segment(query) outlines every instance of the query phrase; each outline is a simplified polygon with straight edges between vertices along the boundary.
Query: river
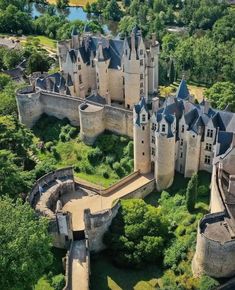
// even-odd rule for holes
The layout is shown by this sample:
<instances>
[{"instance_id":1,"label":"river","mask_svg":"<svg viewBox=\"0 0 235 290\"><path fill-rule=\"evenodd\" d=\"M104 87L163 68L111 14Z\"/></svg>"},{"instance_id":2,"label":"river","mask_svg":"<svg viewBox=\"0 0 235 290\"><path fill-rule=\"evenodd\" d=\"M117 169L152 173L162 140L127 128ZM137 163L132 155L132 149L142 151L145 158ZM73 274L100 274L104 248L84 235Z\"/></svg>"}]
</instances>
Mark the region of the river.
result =
<instances>
[{"instance_id":1,"label":"river","mask_svg":"<svg viewBox=\"0 0 235 290\"><path fill-rule=\"evenodd\" d=\"M92 19L93 15L88 14L80 7L68 7L65 9L61 10L57 10L57 14L60 14L65 15L68 20L72 21L77 20L86 21ZM103 28L105 33L109 34L110 33L114 36L118 35L117 34L117 23L112 21L105 21L102 17L96 16L95 19L102 23ZM32 4L32 16L33 18L38 17L44 13L46 12L45 6L38 4L34 3L36 4Z\"/></svg>"}]
</instances>

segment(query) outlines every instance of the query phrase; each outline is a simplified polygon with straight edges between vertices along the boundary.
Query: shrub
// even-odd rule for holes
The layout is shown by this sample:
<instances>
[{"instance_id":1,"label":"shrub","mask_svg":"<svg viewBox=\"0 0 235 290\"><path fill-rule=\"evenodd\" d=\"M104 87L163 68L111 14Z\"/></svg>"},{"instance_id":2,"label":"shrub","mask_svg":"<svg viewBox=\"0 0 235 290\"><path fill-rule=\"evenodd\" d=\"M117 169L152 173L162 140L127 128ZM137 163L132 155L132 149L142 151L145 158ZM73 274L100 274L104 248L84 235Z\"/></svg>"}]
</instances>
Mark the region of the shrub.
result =
<instances>
[{"instance_id":1,"label":"shrub","mask_svg":"<svg viewBox=\"0 0 235 290\"><path fill-rule=\"evenodd\" d=\"M88 157L89 162L93 165L95 166L96 165L101 161L103 155L100 149L99 148L95 148L95 149L89 152L87 157Z\"/></svg>"},{"instance_id":2,"label":"shrub","mask_svg":"<svg viewBox=\"0 0 235 290\"><path fill-rule=\"evenodd\" d=\"M56 169L55 163L57 162L53 159L47 159L47 160L36 165L35 169L34 170L36 176L36 180L37 179L46 174Z\"/></svg>"},{"instance_id":3,"label":"shrub","mask_svg":"<svg viewBox=\"0 0 235 290\"><path fill-rule=\"evenodd\" d=\"M204 185L200 185L198 188L198 196L204 196L202 197L207 196L208 196L209 192L209 190L208 186Z\"/></svg>"},{"instance_id":4,"label":"shrub","mask_svg":"<svg viewBox=\"0 0 235 290\"><path fill-rule=\"evenodd\" d=\"M113 151L113 149L118 142L119 137L113 134L106 134L99 135L96 141L96 146L100 148L100 150L106 153Z\"/></svg>"},{"instance_id":5,"label":"shrub","mask_svg":"<svg viewBox=\"0 0 235 290\"><path fill-rule=\"evenodd\" d=\"M109 173L106 171L103 172L103 177L107 179L109 178Z\"/></svg>"},{"instance_id":6,"label":"shrub","mask_svg":"<svg viewBox=\"0 0 235 290\"><path fill-rule=\"evenodd\" d=\"M52 146L54 147L51 147L51 152L52 152L54 157L57 161L61 159L61 157L59 153L58 151L57 153L56 147Z\"/></svg>"},{"instance_id":7,"label":"shrub","mask_svg":"<svg viewBox=\"0 0 235 290\"><path fill-rule=\"evenodd\" d=\"M53 143L54 142L50 141L46 143L45 146L46 150L51 151L52 145L53 147Z\"/></svg>"},{"instance_id":8,"label":"shrub","mask_svg":"<svg viewBox=\"0 0 235 290\"><path fill-rule=\"evenodd\" d=\"M133 152L134 145L133 141L129 141L128 145L126 146L124 150L124 154L130 157L131 158L135 157L134 156L134 150Z\"/></svg>"},{"instance_id":9,"label":"shrub","mask_svg":"<svg viewBox=\"0 0 235 290\"><path fill-rule=\"evenodd\" d=\"M121 166L120 163L116 162L113 164L113 168L119 177L123 177L125 175L125 171L124 170Z\"/></svg>"},{"instance_id":10,"label":"shrub","mask_svg":"<svg viewBox=\"0 0 235 290\"><path fill-rule=\"evenodd\" d=\"M62 290L65 285L65 278L63 274L59 274L57 275L53 277L52 276L51 282L51 286L56 290Z\"/></svg>"},{"instance_id":11,"label":"shrub","mask_svg":"<svg viewBox=\"0 0 235 290\"><path fill-rule=\"evenodd\" d=\"M107 157L106 155L105 162L105 163L109 165L113 168L113 164L115 163L116 159L115 155L108 155Z\"/></svg>"},{"instance_id":12,"label":"shrub","mask_svg":"<svg viewBox=\"0 0 235 290\"><path fill-rule=\"evenodd\" d=\"M199 290L210 290L215 289L218 285L219 287L219 282L216 280L208 276L204 275L203 275L200 280L199 286Z\"/></svg>"},{"instance_id":13,"label":"shrub","mask_svg":"<svg viewBox=\"0 0 235 290\"><path fill-rule=\"evenodd\" d=\"M66 140L67 135L64 133L60 133L59 138L61 142L65 142Z\"/></svg>"},{"instance_id":14,"label":"shrub","mask_svg":"<svg viewBox=\"0 0 235 290\"><path fill-rule=\"evenodd\" d=\"M126 156L124 159L123 157L120 161L121 166L126 170L126 172L130 173L132 168L131 167L129 161L129 160Z\"/></svg>"}]
</instances>

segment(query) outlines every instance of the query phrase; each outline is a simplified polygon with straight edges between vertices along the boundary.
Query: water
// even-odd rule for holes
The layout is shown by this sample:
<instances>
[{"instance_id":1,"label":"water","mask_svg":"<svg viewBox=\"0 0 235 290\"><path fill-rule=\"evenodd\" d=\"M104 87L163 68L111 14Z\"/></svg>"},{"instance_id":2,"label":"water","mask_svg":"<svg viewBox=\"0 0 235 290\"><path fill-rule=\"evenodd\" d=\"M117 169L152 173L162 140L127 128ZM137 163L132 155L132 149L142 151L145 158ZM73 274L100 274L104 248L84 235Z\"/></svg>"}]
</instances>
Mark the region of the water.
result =
<instances>
[{"instance_id":1,"label":"water","mask_svg":"<svg viewBox=\"0 0 235 290\"><path fill-rule=\"evenodd\" d=\"M87 14L81 7L68 7L68 8L61 10L57 10L57 14L61 14L65 15L67 19L71 21L76 20L86 21L91 19L91 15ZM104 20L100 18L99 20L102 24L103 29L105 33L110 33L115 36L117 35L117 23L116 23L112 21L104 21ZM45 6L37 4L33 3L35 4L32 4L32 16L33 18L38 17L44 13L46 12ZM100 17L96 17L96 21L98 18Z\"/></svg>"}]
</instances>

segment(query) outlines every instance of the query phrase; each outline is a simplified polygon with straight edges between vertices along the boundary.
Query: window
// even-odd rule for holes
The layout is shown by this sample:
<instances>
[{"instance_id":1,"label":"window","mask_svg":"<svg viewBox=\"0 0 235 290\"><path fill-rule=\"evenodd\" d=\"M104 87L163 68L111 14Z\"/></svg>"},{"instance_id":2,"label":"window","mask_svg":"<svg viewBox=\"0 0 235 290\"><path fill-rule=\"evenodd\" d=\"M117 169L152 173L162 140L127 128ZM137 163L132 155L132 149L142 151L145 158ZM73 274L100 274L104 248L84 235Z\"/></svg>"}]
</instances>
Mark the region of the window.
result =
<instances>
[{"instance_id":1,"label":"window","mask_svg":"<svg viewBox=\"0 0 235 290\"><path fill-rule=\"evenodd\" d=\"M156 124L154 123L152 123L152 131L155 131L156 129Z\"/></svg>"},{"instance_id":2,"label":"window","mask_svg":"<svg viewBox=\"0 0 235 290\"><path fill-rule=\"evenodd\" d=\"M213 136L213 130L212 129L208 129L207 132L207 137L212 138Z\"/></svg>"},{"instance_id":3,"label":"window","mask_svg":"<svg viewBox=\"0 0 235 290\"><path fill-rule=\"evenodd\" d=\"M142 122L146 122L146 115L144 113L142 116Z\"/></svg>"},{"instance_id":4,"label":"window","mask_svg":"<svg viewBox=\"0 0 235 290\"><path fill-rule=\"evenodd\" d=\"M180 158L183 158L183 152L180 152Z\"/></svg>"},{"instance_id":5,"label":"window","mask_svg":"<svg viewBox=\"0 0 235 290\"><path fill-rule=\"evenodd\" d=\"M142 125L142 131L146 130L145 129L144 125L143 127Z\"/></svg>"},{"instance_id":6,"label":"window","mask_svg":"<svg viewBox=\"0 0 235 290\"><path fill-rule=\"evenodd\" d=\"M207 155L205 155L205 158L204 163L208 165L212 164L211 163L211 157Z\"/></svg>"},{"instance_id":7,"label":"window","mask_svg":"<svg viewBox=\"0 0 235 290\"><path fill-rule=\"evenodd\" d=\"M81 65L78 65L78 70L81 70Z\"/></svg>"},{"instance_id":8,"label":"window","mask_svg":"<svg viewBox=\"0 0 235 290\"><path fill-rule=\"evenodd\" d=\"M152 56L151 61L154 62L154 58Z\"/></svg>"},{"instance_id":9,"label":"window","mask_svg":"<svg viewBox=\"0 0 235 290\"><path fill-rule=\"evenodd\" d=\"M80 58L78 57L77 61L80 62Z\"/></svg>"},{"instance_id":10,"label":"window","mask_svg":"<svg viewBox=\"0 0 235 290\"><path fill-rule=\"evenodd\" d=\"M145 154L143 151L142 155L144 156Z\"/></svg>"},{"instance_id":11,"label":"window","mask_svg":"<svg viewBox=\"0 0 235 290\"><path fill-rule=\"evenodd\" d=\"M140 55L143 55L143 49L140 49Z\"/></svg>"},{"instance_id":12,"label":"window","mask_svg":"<svg viewBox=\"0 0 235 290\"><path fill-rule=\"evenodd\" d=\"M127 57L128 52L126 48L125 53Z\"/></svg>"},{"instance_id":13,"label":"window","mask_svg":"<svg viewBox=\"0 0 235 290\"><path fill-rule=\"evenodd\" d=\"M140 89L140 95L143 95L144 94L144 90L142 89Z\"/></svg>"},{"instance_id":14,"label":"window","mask_svg":"<svg viewBox=\"0 0 235 290\"><path fill-rule=\"evenodd\" d=\"M152 136L152 144L155 144L155 138L156 137Z\"/></svg>"},{"instance_id":15,"label":"window","mask_svg":"<svg viewBox=\"0 0 235 290\"><path fill-rule=\"evenodd\" d=\"M83 76L79 75L79 82L81 85L82 81L82 77Z\"/></svg>"},{"instance_id":16,"label":"window","mask_svg":"<svg viewBox=\"0 0 235 290\"><path fill-rule=\"evenodd\" d=\"M152 148L152 152L151 152L154 157L155 155L155 148Z\"/></svg>"},{"instance_id":17,"label":"window","mask_svg":"<svg viewBox=\"0 0 235 290\"><path fill-rule=\"evenodd\" d=\"M143 88L143 83L141 82L140 84L140 88Z\"/></svg>"},{"instance_id":18,"label":"window","mask_svg":"<svg viewBox=\"0 0 235 290\"><path fill-rule=\"evenodd\" d=\"M204 148L208 151L212 151L212 144L208 143L206 143L206 148Z\"/></svg>"},{"instance_id":19,"label":"window","mask_svg":"<svg viewBox=\"0 0 235 290\"><path fill-rule=\"evenodd\" d=\"M141 59L140 62L140 66L143 66L143 59Z\"/></svg>"},{"instance_id":20,"label":"window","mask_svg":"<svg viewBox=\"0 0 235 290\"><path fill-rule=\"evenodd\" d=\"M180 139L180 145L183 146L183 139Z\"/></svg>"},{"instance_id":21,"label":"window","mask_svg":"<svg viewBox=\"0 0 235 290\"><path fill-rule=\"evenodd\" d=\"M165 129L165 124L162 124L162 132L165 132L166 128Z\"/></svg>"},{"instance_id":22,"label":"window","mask_svg":"<svg viewBox=\"0 0 235 290\"><path fill-rule=\"evenodd\" d=\"M182 125L181 130L182 133L184 133L184 125Z\"/></svg>"},{"instance_id":23,"label":"window","mask_svg":"<svg viewBox=\"0 0 235 290\"><path fill-rule=\"evenodd\" d=\"M140 80L143 80L143 74L140 74Z\"/></svg>"},{"instance_id":24,"label":"window","mask_svg":"<svg viewBox=\"0 0 235 290\"><path fill-rule=\"evenodd\" d=\"M127 103L127 108L130 109L130 105L128 104Z\"/></svg>"},{"instance_id":25,"label":"window","mask_svg":"<svg viewBox=\"0 0 235 290\"><path fill-rule=\"evenodd\" d=\"M141 143L144 144L144 140L143 139Z\"/></svg>"},{"instance_id":26,"label":"window","mask_svg":"<svg viewBox=\"0 0 235 290\"><path fill-rule=\"evenodd\" d=\"M92 67L94 67L94 60L92 60Z\"/></svg>"}]
</instances>

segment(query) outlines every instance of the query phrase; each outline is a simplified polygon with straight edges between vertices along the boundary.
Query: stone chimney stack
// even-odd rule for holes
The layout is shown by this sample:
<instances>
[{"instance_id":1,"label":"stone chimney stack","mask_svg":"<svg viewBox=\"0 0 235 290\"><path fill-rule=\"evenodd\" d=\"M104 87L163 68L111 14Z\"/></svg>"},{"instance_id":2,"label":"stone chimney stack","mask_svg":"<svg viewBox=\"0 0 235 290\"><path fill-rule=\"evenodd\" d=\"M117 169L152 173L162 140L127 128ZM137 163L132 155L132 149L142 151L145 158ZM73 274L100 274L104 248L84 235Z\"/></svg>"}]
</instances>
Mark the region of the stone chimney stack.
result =
<instances>
[{"instance_id":1,"label":"stone chimney stack","mask_svg":"<svg viewBox=\"0 0 235 290\"><path fill-rule=\"evenodd\" d=\"M99 41L98 46L97 57L98 61L103 61L104 60L103 49L102 45L102 41Z\"/></svg>"},{"instance_id":2,"label":"stone chimney stack","mask_svg":"<svg viewBox=\"0 0 235 290\"><path fill-rule=\"evenodd\" d=\"M152 112L156 112L159 108L159 98L158 97L154 97L152 100Z\"/></svg>"},{"instance_id":3,"label":"stone chimney stack","mask_svg":"<svg viewBox=\"0 0 235 290\"><path fill-rule=\"evenodd\" d=\"M131 34L131 59L136 59L136 55L135 42L135 34L133 31Z\"/></svg>"},{"instance_id":4,"label":"stone chimney stack","mask_svg":"<svg viewBox=\"0 0 235 290\"><path fill-rule=\"evenodd\" d=\"M204 100L204 113L207 114L208 114L209 109L210 107L210 102L208 100Z\"/></svg>"}]
</instances>

